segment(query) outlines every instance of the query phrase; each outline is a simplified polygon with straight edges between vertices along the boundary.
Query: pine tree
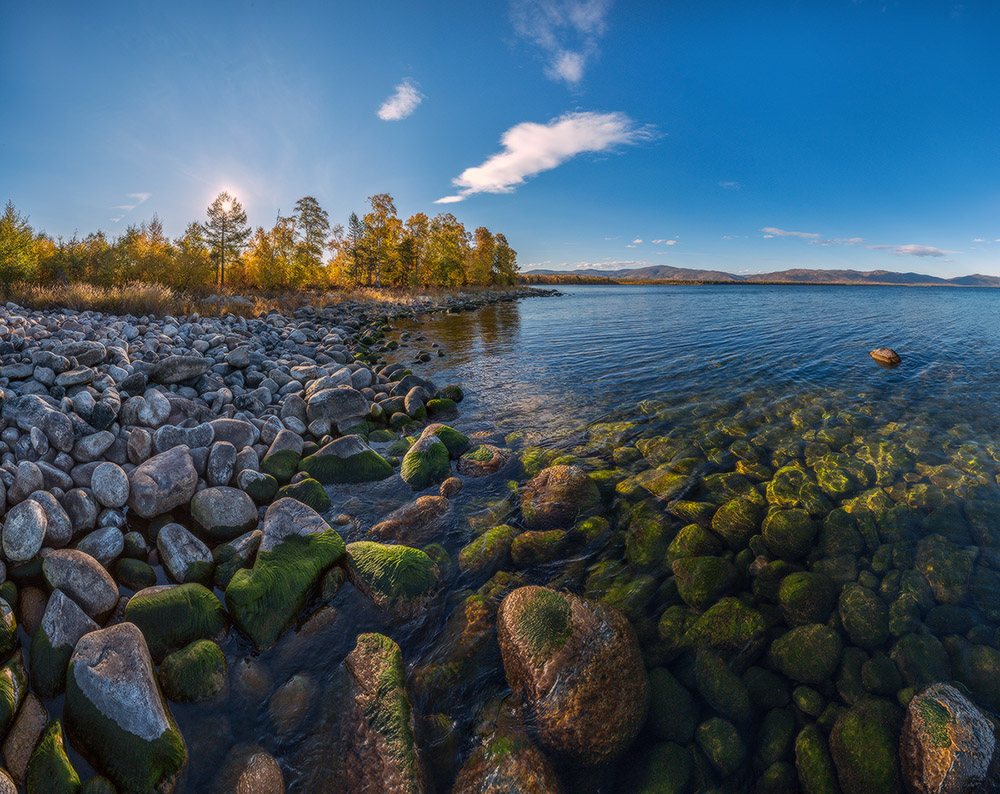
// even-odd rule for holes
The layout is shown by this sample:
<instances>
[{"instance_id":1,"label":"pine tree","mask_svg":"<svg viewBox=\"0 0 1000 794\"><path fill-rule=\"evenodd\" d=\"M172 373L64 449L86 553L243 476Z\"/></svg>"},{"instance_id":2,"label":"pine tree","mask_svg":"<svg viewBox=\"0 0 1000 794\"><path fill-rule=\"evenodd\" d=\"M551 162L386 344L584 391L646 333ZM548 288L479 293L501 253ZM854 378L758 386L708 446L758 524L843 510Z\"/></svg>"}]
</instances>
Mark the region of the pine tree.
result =
<instances>
[{"instance_id":1,"label":"pine tree","mask_svg":"<svg viewBox=\"0 0 1000 794\"><path fill-rule=\"evenodd\" d=\"M226 260L232 261L238 258L247 240L252 232L247 223L247 216L239 200L224 190L217 197L207 209L208 221L202 225L202 239L209 246L212 257L217 263L220 287L225 285L225 268Z\"/></svg>"}]
</instances>

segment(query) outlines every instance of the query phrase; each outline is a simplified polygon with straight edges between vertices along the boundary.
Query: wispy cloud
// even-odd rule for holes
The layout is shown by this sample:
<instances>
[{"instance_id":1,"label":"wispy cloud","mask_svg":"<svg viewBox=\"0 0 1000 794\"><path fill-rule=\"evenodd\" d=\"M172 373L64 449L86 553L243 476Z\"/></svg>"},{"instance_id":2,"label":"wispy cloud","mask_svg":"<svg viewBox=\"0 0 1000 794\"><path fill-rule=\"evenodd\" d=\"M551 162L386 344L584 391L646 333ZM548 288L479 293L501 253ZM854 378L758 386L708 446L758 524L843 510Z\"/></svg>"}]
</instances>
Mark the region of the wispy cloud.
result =
<instances>
[{"instance_id":1,"label":"wispy cloud","mask_svg":"<svg viewBox=\"0 0 1000 794\"><path fill-rule=\"evenodd\" d=\"M523 122L507 130L501 137L503 150L493 155L480 165L468 168L451 182L460 189L458 194L444 197L434 202L441 204L458 202L476 193L510 193L532 176L554 168L579 154L612 150L617 146L634 144L656 137L655 129L649 126L638 126L624 113L575 112L565 114L545 124Z\"/></svg>"},{"instance_id":2,"label":"wispy cloud","mask_svg":"<svg viewBox=\"0 0 1000 794\"><path fill-rule=\"evenodd\" d=\"M659 244L666 245L673 245L677 244L677 239L657 239L650 241L654 244L661 245Z\"/></svg>"},{"instance_id":3,"label":"wispy cloud","mask_svg":"<svg viewBox=\"0 0 1000 794\"><path fill-rule=\"evenodd\" d=\"M765 237L793 237L805 239L821 239L823 235L818 233L805 232L784 230L779 228L771 227L763 227L760 231L764 233Z\"/></svg>"},{"instance_id":4,"label":"wispy cloud","mask_svg":"<svg viewBox=\"0 0 1000 794\"><path fill-rule=\"evenodd\" d=\"M726 190L734 190L732 191L740 190L742 186L740 182L734 181L719 181L718 186Z\"/></svg>"},{"instance_id":5,"label":"wispy cloud","mask_svg":"<svg viewBox=\"0 0 1000 794\"><path fill-rule=\"evenodd\" d=\"M119 223L124 217L124 216L131 212L150 198L152 194L148 192L127 194L127 198L131 199L131 203L113 206L113 209L120 211L117 216L111 219L113 223Z\"/></svg>"},{"instance_id":6,"label":"wispy cloud","mask_svg":"<svg viewBox=\"0 0 1000 794\"><path fill-rule=\"evenodd\" d=\"M383 102L377 112L379 118L386 121L395 121L404 119L410 116L424 99L424 95L420 92L416 83L411 78L407 78L395 87L395 93Z\"/></svg>"},{"instance_id":7,"label":"wispy cloud","mask_svg":"<svg viewBox=\"0 0 1000 794\"><path fill-rule=\"evenodd\" d=\"M644 241L640 238L636 238L632 240L632 245L639 244L640 244Z\"/></svg>"},{"instance_id":8,"label":"wispy cloud","mask_svg":"<svg viewBox=\"0 0 1000 794\"><path fill-rule=\"evenodd\" d=\"M958 252L941 249L936 247L914 244L907 244L898 246L888 245L874 245L866 246L871 249L891 250L895 255L902 256L906 255L920 257L943 257L949 254L953 254Z\"/></svg>"},{"instance_id":9,"label":"wispy cloud","mask_svg":"<svg viewBox=\"0 0 1000 794\"><path fill-rule=\"evenodd\" d=\"M598 42L607 29L606 17L613 0L511 0L511 14L514 27L518 34L541 49L546 61L545 74L552 79L564 82L571 86L577 86L583 78L587 63L598 53Z\"/></svg>"}]
</instances>

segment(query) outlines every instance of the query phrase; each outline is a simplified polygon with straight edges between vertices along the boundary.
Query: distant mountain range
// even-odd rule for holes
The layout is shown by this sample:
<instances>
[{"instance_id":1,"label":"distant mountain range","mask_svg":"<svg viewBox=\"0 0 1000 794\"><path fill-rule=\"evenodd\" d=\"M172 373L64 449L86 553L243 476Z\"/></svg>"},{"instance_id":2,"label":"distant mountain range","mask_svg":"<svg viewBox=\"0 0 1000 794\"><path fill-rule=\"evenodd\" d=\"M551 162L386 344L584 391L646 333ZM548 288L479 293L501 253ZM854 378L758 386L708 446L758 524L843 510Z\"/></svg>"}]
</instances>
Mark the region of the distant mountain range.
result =
<instances>
[{"instance_id":1,"label":"distant mountain range","mask_svg":"<svg viewBox=\"0 0 1000 794\"><path fill-rule=\"evenodd\" d=\"M525 271L523 275L596 277L625 281L729 282L750 283L843 284L847 285L976 286L1000 287L1000 277L977 274L947 279L928 275L910 272L901 273L883 270L868 271L807 269L796 269L747 275L740 275L714 270L702 270L664 266L651 266L639 268L608 270L581 269L566 271L539 269Z\"/></svg>"}]
</instances>

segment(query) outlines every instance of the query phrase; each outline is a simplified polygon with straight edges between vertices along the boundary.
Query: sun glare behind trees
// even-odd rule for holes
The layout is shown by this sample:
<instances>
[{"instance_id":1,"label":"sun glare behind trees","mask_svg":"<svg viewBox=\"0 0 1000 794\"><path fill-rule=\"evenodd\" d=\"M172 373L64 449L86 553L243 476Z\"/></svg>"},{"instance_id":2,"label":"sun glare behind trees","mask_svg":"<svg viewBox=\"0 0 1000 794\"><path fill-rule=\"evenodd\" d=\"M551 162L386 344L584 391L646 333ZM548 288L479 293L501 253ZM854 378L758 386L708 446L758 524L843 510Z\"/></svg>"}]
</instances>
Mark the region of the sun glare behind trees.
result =
<instances>
[{"instance_id":1,"label":"sun glare behind trees","mask_svg":"<svg viewBox=\"0 0 1000 794\"><path fill-rule=\"evenodd\" d=\"M119 238L109 238L102 230L66 241L35 231L10 201L0 217L0 287L19 282L50 284L61 282L87 282L102 286L118 286L141 279L184 289L218 285L240 290L284 290L341 286L410 287L513 284L518 276L516 254L503 235L481 227L470 233L451 212L429 217L421 211L402 222L391 195L384 193L368 197L369 211L360 216L352 212L345 226L331 224L327 213L313 196L298 199L290 216L278 216L272 228L251 228L239 198L223 190L207 208L205 222L191 222L180 237L169 240L158 217L128 228Z\"/></svg>"}]
</instances>

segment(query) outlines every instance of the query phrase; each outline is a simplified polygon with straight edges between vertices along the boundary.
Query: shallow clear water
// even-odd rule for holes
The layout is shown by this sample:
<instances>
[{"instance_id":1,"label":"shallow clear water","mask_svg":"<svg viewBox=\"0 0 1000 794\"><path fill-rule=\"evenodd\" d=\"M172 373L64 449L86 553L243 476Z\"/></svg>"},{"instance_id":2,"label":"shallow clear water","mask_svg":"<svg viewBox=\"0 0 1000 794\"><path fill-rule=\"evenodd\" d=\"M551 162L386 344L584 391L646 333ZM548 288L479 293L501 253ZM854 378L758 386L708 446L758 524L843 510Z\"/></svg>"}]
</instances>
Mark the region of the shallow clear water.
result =
<instances>
[{"instance_id":1,"label":"shallow clear water","mask_svg":"<svg viewBox=\"0 0 1000 794\"><path fill-rule=\"evenodd\" d=\"M594 771L558 766L565 791L632 792L655 780L667 737L691 760L687 790L750 790L766 771L760 750L764 717L772 710L790 710L797 730L817 722L825 738L840 711L875 693L897 706L930 677L960 680L980 702L1000 711L1000 553L999 424L996 395L1000 380L1000 291L972 289L641 286L564 288L562 297L532 299L398 325L411 339L393 356L439 384L459 383L467 395L454 426L512 450L513 460L497 476L468 480L440 542L452 556L491 525L521 522L510 480L522 484L543 464L570 461L601 480L611 533L591 543L569 542L555 558L536 565L504 565L524 582L547 584L611 603L625 613L634 627L648 668L668 672L690 692L689 717L695 726L719 715L733 721L746 756L734 771L719 772L692 734L669 737L656 725L679 707L654 695L650 720L620 762ZM413 621L393 621L347 584L321 612L305 611L302 623L271 651L255 655L234 631L224 645L231 670L257 665L259 686L244 694L235 682L221 703L171 706L191 750L191 763L178 792L206 791L228 749L243 741L262 745L279 760L290 792L328 791L321 703L335 690L342 661L360 632L381 631L401 644L415 709L439 720L420 735L436 791L449 791L457 769L489 728L489 707L508 692L492 632L474 635L455 622L465 599L485 580L452 570L431 610ZM695 620L712 600L688 608L670 562L684 553L670 546L692 521L677 500L718 507L745 495L748 487L763 508L804 510L814 531L809 548L762 573L759 566L782 559L761 537L762 512L753 538L725 547L710 519L701 520L712 548L698 552L731 563L736 576L711 597L738 596L766 618L768 643L782 637L796 621L778 595L779 577L798 570L820 573L838 590L848 580L868 586L893 613L890 632L860 649L842 624L836 600L811 615L840 635L853 664L890 659L899 680L874 692L851 680L846 662L821 681L803 682L786 675L776 703L754 705L749 716L708 688L697 669L698 647L678 645L664 616L681 612ZM415 495L397 476L381 483L330 488L334 514L348 512L357 520L342 531L347 542L364 538L367 527ZM294 720L281 720L270 708L275 691L296 675L306 694ZM741 679L778 667L764 652L725 660ZM946 663L934 666L906 644L906 636L932 637ZM904 359L895 370L875 365L867 351L891 345ZM434 341L446 354L423 364L408 364ZM776 756L784 774L797 774L790 743Z\"/></svg>"}]
</instances>

